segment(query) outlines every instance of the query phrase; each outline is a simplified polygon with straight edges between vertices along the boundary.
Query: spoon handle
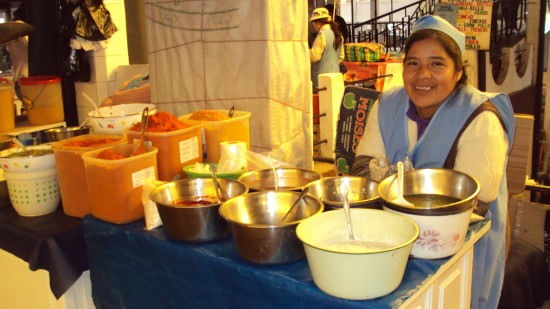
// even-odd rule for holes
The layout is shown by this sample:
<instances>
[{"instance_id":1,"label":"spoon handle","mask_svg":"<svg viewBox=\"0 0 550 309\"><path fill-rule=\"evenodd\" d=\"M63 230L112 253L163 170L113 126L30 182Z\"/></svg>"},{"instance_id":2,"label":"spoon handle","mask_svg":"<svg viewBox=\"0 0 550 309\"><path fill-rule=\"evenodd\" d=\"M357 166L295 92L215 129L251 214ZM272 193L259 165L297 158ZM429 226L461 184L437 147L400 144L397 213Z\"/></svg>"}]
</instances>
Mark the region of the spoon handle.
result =
<instances>
[{"instance_id":1,"label":"spoon handle","mask_svg":"<svg viewBox=\"0 0 550 309\"><path fill-rule=\"evenodd\" d=\"M398 194L400 197L403 196L403 181L404 165L402 161L400 161L397 164L398 173L397 171L398 180Z\"/></svg>"},{"instance_id":2,"label":"spoon handle","mask_svg":"<svg viewBox=\"0 0 550 309\"><path fill-rule=\"evenodd\" d=\"M350 208L348 200L348 188L343 189L343 206L345 213L348 229L349 239L351 240L355 240L355 238L352 226L351 219Z\"/></svg>"}]
</instances>

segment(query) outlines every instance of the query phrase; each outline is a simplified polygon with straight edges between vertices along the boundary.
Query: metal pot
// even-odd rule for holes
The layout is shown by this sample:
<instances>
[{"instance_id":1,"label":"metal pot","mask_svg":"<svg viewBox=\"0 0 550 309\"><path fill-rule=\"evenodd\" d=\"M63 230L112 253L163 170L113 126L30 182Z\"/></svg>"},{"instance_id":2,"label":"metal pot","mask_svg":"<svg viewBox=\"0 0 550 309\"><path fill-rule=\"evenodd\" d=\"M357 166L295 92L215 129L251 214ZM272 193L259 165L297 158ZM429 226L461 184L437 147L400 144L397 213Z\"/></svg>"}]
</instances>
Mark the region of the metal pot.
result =
<instances>
[{"instance_id":1,"label":"metal pot","mask_svg":"<svg viewBox=\"0 0 550 309\"><path fill-rule=\"evenodd\" d=\"M84 135L90 133L91 126L84 126L82 127L68 127L56 128L45 130L41 132L41 139L43 143L55 142L70 138L76 136Z\"/></svg>"},{"instance_id":2,"label":"metal pot","mask_svg":"<svg viewBox=\"0 0 550 309\"><path fill-rule=\"evenodd\" d=\"M298 203L292 212L282 224L282 219L301 193L294 191L261 191L240 196L229 200L222 204L220 208L220 214L229 224L236 250L240 257L250 262L264 265L291 263L304 257L304 249L296 234L296 226L302 221L307 218L323 212L324 206L320 200L310 195L305 195Z\"/></svg>"},{"instance_id":3,"label":"metal pot","mask_svg":"<svg viewBox=\"0 0 550 309\"><path fill-rule=\"evenodd\" d=\"M265 169L248 172L240 176L239 180L247 185L251 191L274 190L277 184L277 190L300 190L302 189L311 182L316 180L321 179L321 175L315 171L295 168L278 168L274 169Z\"/></svg>"},{"instance_id":4,"label":"metal pot","mask_svg":"<svg viewBox=\"0 0 550 309\"><path fill-rule=\"evenodd\" d=\"M207 196L214 197L216 196L214 184L212 178L189 178L163 184L153 190L150 195L150 199L156 203L164 228L169 236L177 240L188 242L207 242L224 238L229 236L229 230L226 222L219 214L220 202L215 202L210 204L187 206L175 206L174 202L195 197ZM248 187L242 183L238 181L230 179L218 179L220 185L230 198L248 193Z\"/></svg>"},{"instance_id":5,"label":"metal pot","mask_svg":"<svg viewBox=\"0 0 550 309\"><path fill-rule=\"evenodd\" d=\"M342 193L341 195L340 191L341 184L345 184L349 189L348 198L349 205L353 208L364 208L383 209L379 201L379 195L378 190L379 182L370 178L347 176L342 176L340 177L325 177L312 182L307 185L310 194L320 199L324 204L326 209L341 209L343 205Z\"/></svg>"},{"instance_id":6,"label":"metal pot","mask_svg":"<svg viewBox=\"0 0 550 309\"><path fill-rule=\"evenodd\" d=\"M446 215L460 213L470 209L475 206L476 202L475 198L479 191L479 184L476 179L464 173L458 171L447 169L432 169L429 168L406 171L403 176L404 180L403 195L407 200L415 205L411 207L398 204L392 202L397 196L398 187L397 180L397 175L392 175L382 180L378 188L381 200L383 205L391 209L405 213L421 215Z\"/></svg>"}]
</instances>

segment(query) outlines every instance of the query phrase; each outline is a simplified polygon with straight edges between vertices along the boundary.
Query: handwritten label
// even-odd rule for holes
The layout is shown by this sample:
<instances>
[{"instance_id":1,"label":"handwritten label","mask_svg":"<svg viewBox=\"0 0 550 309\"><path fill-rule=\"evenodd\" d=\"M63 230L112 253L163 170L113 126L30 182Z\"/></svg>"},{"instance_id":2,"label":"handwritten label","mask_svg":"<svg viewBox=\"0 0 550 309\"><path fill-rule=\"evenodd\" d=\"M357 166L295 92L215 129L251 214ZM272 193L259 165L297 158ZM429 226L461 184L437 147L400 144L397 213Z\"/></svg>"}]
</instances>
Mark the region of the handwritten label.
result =
<instances>
[{"instance_id":1,"label":"handwritten label","mask_svg":"<svg viewBox=\"0 0 550 309\"><path fill-rule=\"evenodd\" d=\"M179 142L180 163L182 163L190 161L198 157L199 157L199 149L198 138L195 136L191 138L186 140L184 140Z\"/></svg>"},{"instance_id":2,"label":"handwritten label","mask_svg":"<svg viewBox=\"0 0 550 309\"><path fill-rule=\"evenodd\" d=\"M132 173L132 182L133 188L141 187L144 183L145 179L150 178L156 179L155 178L155 170L154 166L151 166L151 167Z\"/></svg>"},{"instance_id":3,"label":"handwritten label","mask_svg":"<svg viewBox=\"0 0 550 309\"><path fill-rule=\"evenodd\" d=\"M441 2L455 4L458 10L456 27L460 31L464 33L466 37L466 49L488 50L490 46L490 34L491 24L492 6L493 0L478 0L474 1L454 0L445 0Z\"/></svg>"}]
</instances>

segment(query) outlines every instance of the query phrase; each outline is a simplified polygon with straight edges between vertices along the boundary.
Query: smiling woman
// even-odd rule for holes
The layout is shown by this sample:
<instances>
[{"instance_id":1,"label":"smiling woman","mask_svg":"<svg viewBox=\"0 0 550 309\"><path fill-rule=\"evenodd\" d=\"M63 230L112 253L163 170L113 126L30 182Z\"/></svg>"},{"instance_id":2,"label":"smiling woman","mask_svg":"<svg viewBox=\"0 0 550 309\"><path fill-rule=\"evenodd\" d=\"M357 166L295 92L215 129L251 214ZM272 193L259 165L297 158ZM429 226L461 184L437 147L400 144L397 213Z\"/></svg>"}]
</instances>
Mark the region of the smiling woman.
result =
<instances>
[{"instance_id":1,"label":"smiling woman","mask_svg":"<svg viewBox=\"0 0 550 309\"><path fill-rule=\"evenodd\" d=\"M480 184L477 213L493 221L488 237L483 238L475 245L471 308L497 308L503 279L507 197L505 168L508 152L512 143L515 127L513 110L509 98L504 94L494 94L484 93L468 85L462 59L465 49L465 35L442 18L435 16L422 16L414 26L411 35L406 42L403 75L404 86L393 88L383 93L370 112L363 137L357 148L356 158L351 171L351 175L370 176L369 164L372 158L378 158L385 154L392 164L409 159L416 169L425 168L444 168L457 170L475 178Z\"/></svg>"}]
</instances>

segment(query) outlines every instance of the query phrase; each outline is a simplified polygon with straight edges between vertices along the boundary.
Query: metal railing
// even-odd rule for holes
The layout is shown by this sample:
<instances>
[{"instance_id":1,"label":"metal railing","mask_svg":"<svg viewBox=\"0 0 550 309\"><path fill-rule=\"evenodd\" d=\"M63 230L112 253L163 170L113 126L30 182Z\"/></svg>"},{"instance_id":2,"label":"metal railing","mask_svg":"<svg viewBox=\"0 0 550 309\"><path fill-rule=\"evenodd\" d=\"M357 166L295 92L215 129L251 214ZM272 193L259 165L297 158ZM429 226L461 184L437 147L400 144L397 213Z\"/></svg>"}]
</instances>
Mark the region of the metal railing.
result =
<instances>
[{"instance_id":1,"label":"metal railing","mask_svg":"<svg viewBox=\"0 0 550 309\"><path fill-rule=\"evenodd\" d=\"M387 51L392 51L399 52L403 49L405 42L408 37L413 24L419 18L424 15L433 14L436 2L435 0L422 0L410 4L388 13L379 16L361 23L349 25L350 42L376 42L384 44ZM398 20L394 20L395 15L400 16L404 16Z\"/></svg>"},{"instance_id":2,"label":"metal railing","mask_svg":"<svg viewBox=\"0 0 550 309\"><path fill-rule=\"evenodd\" d=\"M400 52L404 46L404 44L410 33L412 26L417 19L424 15L433 14L437 0L421 0L398 9L361 23L349 25L350 42L377 42L385 45L387 51L391 51ZM527 0L497 0L493 2L491 26L491 58L499 58L502 47L507 47L512 46L525 36L527 12ZM405 16L395 21L394 16Z\"/></svg>"}]
</instances>

